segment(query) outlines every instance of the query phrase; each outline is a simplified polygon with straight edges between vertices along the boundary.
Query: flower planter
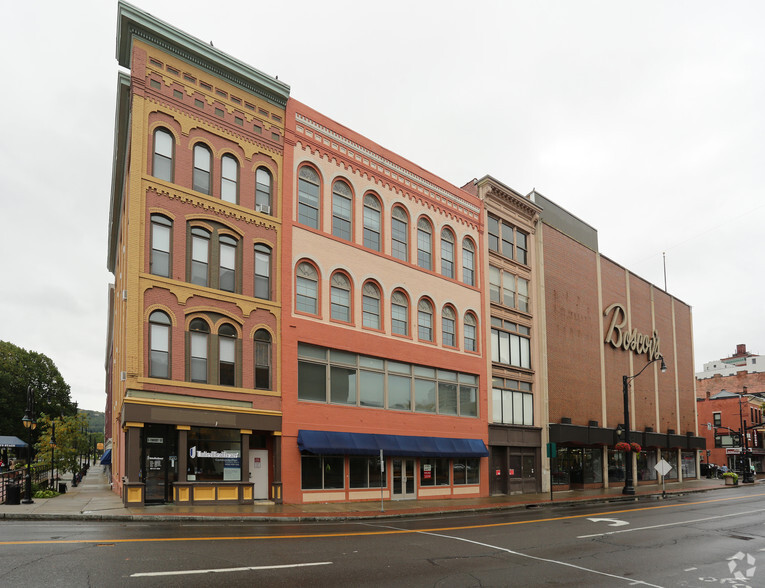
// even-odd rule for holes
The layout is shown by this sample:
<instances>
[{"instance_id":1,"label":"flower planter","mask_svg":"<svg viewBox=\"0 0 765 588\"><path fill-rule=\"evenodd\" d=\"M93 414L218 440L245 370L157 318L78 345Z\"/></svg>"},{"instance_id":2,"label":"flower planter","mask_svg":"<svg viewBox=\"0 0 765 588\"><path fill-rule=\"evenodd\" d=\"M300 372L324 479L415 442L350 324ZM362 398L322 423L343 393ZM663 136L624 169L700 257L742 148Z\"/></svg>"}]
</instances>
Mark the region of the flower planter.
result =
<instances>
[{"instance_id":1,"label":"flower planter","mask_svg":"<svg viewBox=\"0 0 765 588\"><path fill-rule=\"evenodd\" d=\"M724 477L725 485L738 485L738 481L731 477Z\"/></svg>"}]
</instances>

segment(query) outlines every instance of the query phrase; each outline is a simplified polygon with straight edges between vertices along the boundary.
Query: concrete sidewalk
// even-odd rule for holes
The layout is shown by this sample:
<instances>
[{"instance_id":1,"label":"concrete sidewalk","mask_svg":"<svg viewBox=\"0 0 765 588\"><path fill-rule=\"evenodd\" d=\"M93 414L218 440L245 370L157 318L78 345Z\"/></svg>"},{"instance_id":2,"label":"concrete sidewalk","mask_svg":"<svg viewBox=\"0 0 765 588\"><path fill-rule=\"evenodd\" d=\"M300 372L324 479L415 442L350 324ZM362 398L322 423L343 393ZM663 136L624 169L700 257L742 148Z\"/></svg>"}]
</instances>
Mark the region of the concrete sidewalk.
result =
<instances>
[{"instance_id":1,"label":"concrete sidewalk","mask_svg":"<svg viewBox=\"0 0 765 588\"><path fill-rule=\"evenodd\" d=\"M384 501L382 511L380 501L341 503L286 505L261 502L249 505L179 506L172 504L149 506L124 507L120 497L111 491L108 480L101 466L94 466L75 489L69 481L67 493L48 499L34 499L34 504L0 505L0 519L76 520L135 520L148 521L204 520L293 521L362 519L495 510L524 507L536 507L593 502L608 502L662 499L662 487L656 485L636 487L636 496L622 496L622 486L606 489L578 490L554 493L552 502L548 493L485 497L427 500ZM666 484L666 498L691 493L718 490L734 492L743 486L725 486L722 480L702 479Z\"/></svg>"}]
</instances>

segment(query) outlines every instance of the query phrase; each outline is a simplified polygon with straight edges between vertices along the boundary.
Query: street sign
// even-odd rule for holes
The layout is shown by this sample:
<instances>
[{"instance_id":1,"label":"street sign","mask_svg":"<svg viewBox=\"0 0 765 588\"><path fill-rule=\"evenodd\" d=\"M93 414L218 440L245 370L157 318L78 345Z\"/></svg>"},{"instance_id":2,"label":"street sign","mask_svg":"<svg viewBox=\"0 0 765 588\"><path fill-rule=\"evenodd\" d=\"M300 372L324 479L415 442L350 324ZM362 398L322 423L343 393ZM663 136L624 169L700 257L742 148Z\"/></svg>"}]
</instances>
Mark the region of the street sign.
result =
<instances>
[{"instance_id":1,"label":"street sign","mask_svg":"<svg viewBox=\"0 0 765 588\"><path fill-rule=\"evenodd\" d=\"M662 459L653 468L662 476L666 476L672 468L672 467L666 460Z\"/></svg>"},{"instance_id":2,"label":"street sign","mask_svg":"<svg viewBox=\"0 0 765 588\"><path fill-rule=\"evenodd\" d=\"M556 443L552 442L548 442L546 447L547 449L547 457L550 458L556 458L557 456L557 447Z\"/></svg>"}]
</instances>

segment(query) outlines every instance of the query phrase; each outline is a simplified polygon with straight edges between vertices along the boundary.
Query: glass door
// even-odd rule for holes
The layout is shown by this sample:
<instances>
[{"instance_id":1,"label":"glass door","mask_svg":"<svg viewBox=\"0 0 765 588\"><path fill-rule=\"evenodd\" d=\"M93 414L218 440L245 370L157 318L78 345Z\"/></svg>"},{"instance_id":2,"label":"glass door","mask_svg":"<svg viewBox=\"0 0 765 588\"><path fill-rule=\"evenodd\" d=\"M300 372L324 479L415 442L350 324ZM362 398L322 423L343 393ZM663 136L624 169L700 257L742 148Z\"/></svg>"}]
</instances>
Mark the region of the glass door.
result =
<instances>
[{"instance_id":1,"label":"glass door","mask_svg":"<svg viewBox=\"0 0 765 588\"><path fill-rule=\"evenodd\" d=\"M415 460L412 458L395 458L392 460L393 474L393 485L392 498L397 499L416 498L415 475Z\"/></svg>"},{"instance_id":2,"label":"glass door","mask_svg":"<svg viewBox=\"0 0 765 588\"><path fill-rule=\"evenodd\" d=\"M144 427L143 436L143 450L144 455L142 471L142 480L145 486L145 503L157 503L172 502L173 498L172 485L177 479L177 433L174 427L164 425L148 424Z\"/></svg>"}]
</instances>

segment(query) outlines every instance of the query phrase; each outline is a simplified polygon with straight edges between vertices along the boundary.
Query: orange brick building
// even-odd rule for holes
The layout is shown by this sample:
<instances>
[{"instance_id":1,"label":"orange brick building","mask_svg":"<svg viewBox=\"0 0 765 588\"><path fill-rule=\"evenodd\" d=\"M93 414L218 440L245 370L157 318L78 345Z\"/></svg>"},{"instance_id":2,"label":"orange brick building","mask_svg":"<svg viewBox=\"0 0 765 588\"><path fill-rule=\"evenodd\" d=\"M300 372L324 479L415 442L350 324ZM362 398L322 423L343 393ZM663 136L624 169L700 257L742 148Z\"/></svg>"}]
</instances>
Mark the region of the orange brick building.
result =
<instances>
[{"instance_id":1,"label":"orange brick building","mask_svg":"<svg viewBox=\"0 0 765 588\"><path fill-rule=\"evenodd\" d=\"M281 357L284 364L282 452L284 500L290 502L456 497L488 494L487 475L486 365L484 355L481 279L482 206L478 199L291 98L287 108L287 142L291 148L285 153L283 278L284 314Z\"/></svg>"}]
</instances>

